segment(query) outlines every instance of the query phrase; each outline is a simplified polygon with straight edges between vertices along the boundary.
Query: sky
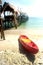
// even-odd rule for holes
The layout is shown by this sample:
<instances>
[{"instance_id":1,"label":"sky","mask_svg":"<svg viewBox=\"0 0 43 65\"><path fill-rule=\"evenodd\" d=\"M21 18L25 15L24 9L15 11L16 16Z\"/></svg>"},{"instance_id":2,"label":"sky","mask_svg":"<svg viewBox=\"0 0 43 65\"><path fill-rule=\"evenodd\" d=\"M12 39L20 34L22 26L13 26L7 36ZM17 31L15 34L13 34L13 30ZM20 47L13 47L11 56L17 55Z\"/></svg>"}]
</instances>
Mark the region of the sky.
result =
<instances>
[{"instance_id":1,"label":"sky","mask_svg":"<svg viewBox=\"0 0 43 65\"><path fill-rule=\"evenodd\" d=\"M20 9L24 12L25 12L31 17L43 17L43 0L1 0L4 2L5 1L10 3L15 6L19 9Z\"/></svg>"}]
</instances>

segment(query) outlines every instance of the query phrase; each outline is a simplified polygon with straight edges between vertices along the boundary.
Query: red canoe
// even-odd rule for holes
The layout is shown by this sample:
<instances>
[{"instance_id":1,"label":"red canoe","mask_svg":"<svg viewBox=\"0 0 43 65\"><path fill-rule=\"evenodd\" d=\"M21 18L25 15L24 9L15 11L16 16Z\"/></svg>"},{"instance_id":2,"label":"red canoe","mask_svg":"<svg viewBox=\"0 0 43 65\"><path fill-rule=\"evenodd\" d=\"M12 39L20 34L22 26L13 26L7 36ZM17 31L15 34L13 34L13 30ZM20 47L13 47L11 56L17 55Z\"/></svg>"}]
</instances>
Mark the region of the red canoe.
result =
<instances>
[{"instance_id":1,"label":"red canoe","mask_svg":"<svg viewBox=\"0 0 43 65\"><path fill-rule=\"evenodd\" d=\"M39 50L37 45L31 40L26 36L25 35L21 35L18 40L20 44L22 44L25 49L29 52L33 54L36 54Z\"/></svg>"}]
</instances>

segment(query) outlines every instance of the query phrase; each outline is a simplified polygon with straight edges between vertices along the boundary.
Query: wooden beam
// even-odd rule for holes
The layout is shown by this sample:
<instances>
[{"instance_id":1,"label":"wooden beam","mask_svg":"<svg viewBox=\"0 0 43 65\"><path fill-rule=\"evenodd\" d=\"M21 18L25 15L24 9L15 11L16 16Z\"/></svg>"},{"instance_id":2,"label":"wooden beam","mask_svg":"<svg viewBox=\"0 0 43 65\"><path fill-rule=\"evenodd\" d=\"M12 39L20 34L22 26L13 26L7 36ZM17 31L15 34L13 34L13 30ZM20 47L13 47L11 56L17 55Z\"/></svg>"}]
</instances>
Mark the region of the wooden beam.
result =
<instances>
[{"instance_id":1,"label":"wooden beam","mask_svg":"<svg viewBox=\"0 0 43 65\"><path fill-rule=\"evenodd\" d=\"M5 39L4 31L3 24L3 20L4 19L0 18L0 27L1 35L1 39L2 37L4 41Z\"/></svg>"}]
</instances>

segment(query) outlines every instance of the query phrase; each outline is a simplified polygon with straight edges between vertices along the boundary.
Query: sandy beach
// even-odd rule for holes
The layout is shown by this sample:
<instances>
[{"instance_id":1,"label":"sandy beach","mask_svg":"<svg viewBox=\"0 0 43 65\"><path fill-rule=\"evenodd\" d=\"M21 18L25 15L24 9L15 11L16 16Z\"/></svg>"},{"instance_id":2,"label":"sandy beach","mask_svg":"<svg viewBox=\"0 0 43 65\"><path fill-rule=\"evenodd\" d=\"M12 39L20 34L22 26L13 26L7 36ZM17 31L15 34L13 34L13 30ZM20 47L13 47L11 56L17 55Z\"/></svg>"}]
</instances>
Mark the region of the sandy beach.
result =
<instances>
[{"instance_id":1,"label":"sandy beach","mask_svg":"<svg viewBox=\"0 0 43 65\"><path fill-rule=\"evenodd\" d=\"M18 28L18 29L14 29L13 28L9 30L6 30L4 32L5 33L5 40L3 40L0 38L0 58L2 54L2 57L0 61L0 65L2 63L2 65L43 65L43 30L42 29L20 29ZM27 35L31 40L34 41L37 45L39 47L39 52L36 54L34 55L31 54L27 52L24 50L19 46L18 40L19 36L24 34L24 35ZM6 54L9 54L5 57ZM8 58L8 62L7 61L6 59ZM13 58L13 61L12 61L12 58ZM13 61L16 61L13 63ZM6 60L6 62L4 60ZM17 63L16 60L17 60ZM3 55L3 54L5 54ZM25 59L27 59L25 60ZM22 61L22 60L24 60ZM19 63L19 62L21 62ZM12 53L13 53L13 54ZM7 58L6 58L7 57ZM9 58L8 57L9 57ZM4 59L3 59L4 58ZM20 59L21 59L21 60ZM11 61L12 61L12 62ZM16 63L15 62L16 62ZM8 63L8 64L7 64Z\"/></svg>"},{"instance_id":2,"label":"sandy beach","mask_svg":"<svg viewBox=\"0 0 43 65\"><path fill-rule=\"evenodd\" d=\"M4 30L5 38L5 40L1 39L2 37L0 33L0 65L43 65L43 0L0 0L0 23L1 27L0 27L2 30L1 31L3 30L3 28L7 30ZM38 54L33 54L27 51L25 51L27 50L23 48L23 47L18 41L20 35L25 35L30 39L29 42L30 42L31 39L38 47L39 49L40 50L36 53ZM3 33L1 32L2 34L4 38L4 36ZM27 39L25 41L27 44ZM34 45L32 43L33 47ZM31 46L31 43L28 44L30 44ZM34 48L36 48L35 46ZM16 27L13 27L14 26ZM14 28L11 28L12 27ZM7 29L8 28L10 29ZM33 52L33 49L32 50Z\"/></svg>"},{"instance_id":3,"label":"sandy beach","mask_svg":"<svg viewBox=\"0 0 43 65\"><path fill-rule=\"evenodd\" d=\"M39 51L43 51L43 30L41 29L15 29L11 28L13 29L7 30L4 31L5 35L5 40L2 40L0 37L0 50L6 49L10 48L9 49L11 48L12 49L16 47L17 49L19 46L18 39L20 35L26 35L27 36L38 45L39 49ZM4 47L5 47L5 48L4 49Z\"/></svg>"}]
</instances>

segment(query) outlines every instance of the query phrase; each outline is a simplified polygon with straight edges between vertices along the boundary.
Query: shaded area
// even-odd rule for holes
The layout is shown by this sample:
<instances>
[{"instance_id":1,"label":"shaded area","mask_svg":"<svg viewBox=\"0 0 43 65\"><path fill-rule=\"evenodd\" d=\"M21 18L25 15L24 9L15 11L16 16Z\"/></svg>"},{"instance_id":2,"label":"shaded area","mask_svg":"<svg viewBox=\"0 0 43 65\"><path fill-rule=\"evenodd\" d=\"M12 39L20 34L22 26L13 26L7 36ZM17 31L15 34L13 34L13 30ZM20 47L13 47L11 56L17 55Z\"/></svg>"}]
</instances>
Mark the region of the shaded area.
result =
<instances>
[{"instance_id":1,"label":"shaded area","mask_svg":"<svg viewBox=\"0 0 43 65\"><path fill-rule=\"evenodd\" d=\"M10 29L16 26L10 21L6 21L6 24L4 21L3 25L4 29L7 29L5 30Z\"/></svg>"},{"instance_id":2,"label":"shaded area","mask_svg":"<svg viewBox=\"0 0 43 65\"><path fill-rule=\"evenodd\" d=\"M25 50L23 46L18 42L19 44L19 49L20 53L25 54L29 61L32 61L30 62L34 63L35 57L36 56L32 54Z\"/></svg>"},{"instance_id":3,"label":"shaded area","mask_svg":"<svg viewBox=\"0 0 43 65\"><path fill-rule=\"evenodd\" d=\"M13 8L13 6L6 2L4 2L2 10L3 16L4 14L4 19L3 24L4 22L4 28L9 28L13 26L15 26L16 29L18 24L16 18L16 13L14 9L16 8Z\"/></svg>"}]
</instances>

